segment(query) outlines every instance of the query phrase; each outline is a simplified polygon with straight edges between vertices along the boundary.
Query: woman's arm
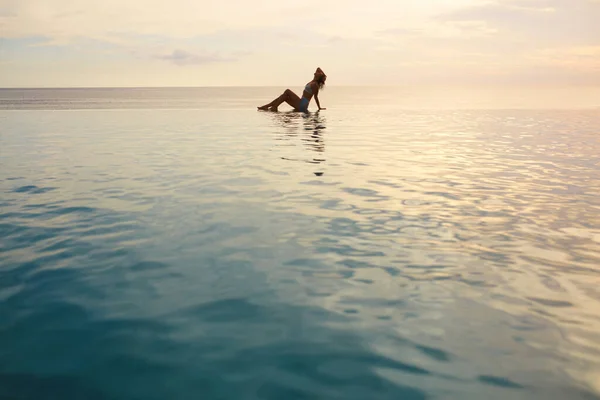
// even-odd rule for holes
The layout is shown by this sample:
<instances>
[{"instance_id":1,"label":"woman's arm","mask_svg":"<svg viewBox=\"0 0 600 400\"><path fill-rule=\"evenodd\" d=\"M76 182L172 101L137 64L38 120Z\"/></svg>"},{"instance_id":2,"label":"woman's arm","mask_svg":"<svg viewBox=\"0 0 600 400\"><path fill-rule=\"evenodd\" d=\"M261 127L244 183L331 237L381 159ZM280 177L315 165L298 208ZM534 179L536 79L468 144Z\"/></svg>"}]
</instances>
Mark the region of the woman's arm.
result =
<instances>
[{"instance_id":1,"label":"woman's arm","mask_svg":"<svg viewBox=\"0 0 600 400\"><path fill-rule=\"evenodd\" d=\"M317 105L319 110L325 110L325 108L321 108L318 96L318 85L314 95L315 101Z\"/></svg>"},{"instance_id":2,"label":"woman's arm","mask_svg":"<svg viewBox=\"0 0 600 400\"><path fill-rule=\"evenodd\" d=\"M313 82L312 85L312 89L314 94L315 102L317 103L317 107L319 107L319 110L326 110L323 108L321 108L321 104L319 101L319 85L315 82Z\"/></svg>"}]
</instances>

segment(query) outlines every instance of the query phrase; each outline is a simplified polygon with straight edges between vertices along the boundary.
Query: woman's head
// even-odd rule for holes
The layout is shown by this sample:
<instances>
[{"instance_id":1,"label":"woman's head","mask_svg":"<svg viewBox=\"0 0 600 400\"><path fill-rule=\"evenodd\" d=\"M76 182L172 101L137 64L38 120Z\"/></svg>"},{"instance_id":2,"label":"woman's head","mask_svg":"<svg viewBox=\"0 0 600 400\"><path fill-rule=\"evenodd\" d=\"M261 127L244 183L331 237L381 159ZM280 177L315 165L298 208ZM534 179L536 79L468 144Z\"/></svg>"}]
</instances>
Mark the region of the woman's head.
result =
<instances>
[{"instance_id":1,"label":"woman's head","mask_svg":"<svg viewBox=\"0 0 600 400\"><path fill-rule=\"evenodd\" d=\"M314 81L318 83L319 84L319 88L322 89L324 87L327 76L326 75L321 69L322 68L317 68L314 74Z\"/></svg>"}]
</instances>

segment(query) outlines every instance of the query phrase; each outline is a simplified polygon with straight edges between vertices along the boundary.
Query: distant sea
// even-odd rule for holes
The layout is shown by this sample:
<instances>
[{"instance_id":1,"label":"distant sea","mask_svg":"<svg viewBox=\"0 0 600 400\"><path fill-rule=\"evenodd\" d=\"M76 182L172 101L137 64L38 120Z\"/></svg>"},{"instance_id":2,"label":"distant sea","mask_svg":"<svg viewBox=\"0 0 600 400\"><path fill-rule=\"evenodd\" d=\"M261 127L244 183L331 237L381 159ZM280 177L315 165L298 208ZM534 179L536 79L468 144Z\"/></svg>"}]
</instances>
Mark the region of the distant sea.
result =
<instances>
[{"instance_id":1,"label":"distant sea","mask_svg":"<svg viewBox=\"0 0 600 400\"><path fill-rule=\"evenodd\" d=\"M278 113L256 111L256 107L277 97L285 87L264 88L0 89L0 399L274 399L410 399L600 399L600 92L568 97L570 91L509 92L332 87L321 93L322 112L296 113L283 104Z\"/></svg>"}]
</instances>

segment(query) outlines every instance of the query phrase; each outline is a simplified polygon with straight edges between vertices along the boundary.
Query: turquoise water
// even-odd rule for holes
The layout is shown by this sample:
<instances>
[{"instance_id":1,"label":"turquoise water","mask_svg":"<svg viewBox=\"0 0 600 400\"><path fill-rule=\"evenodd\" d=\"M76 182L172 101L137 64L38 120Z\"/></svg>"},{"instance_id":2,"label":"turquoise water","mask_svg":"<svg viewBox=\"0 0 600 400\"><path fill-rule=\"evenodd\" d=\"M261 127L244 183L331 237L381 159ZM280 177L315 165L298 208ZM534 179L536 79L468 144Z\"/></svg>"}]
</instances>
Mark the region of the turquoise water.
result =
<instances>
[{"instance_id":1,"label":"turquoise water","mask_svg":"<svg viewBox=\"0 0 600 400\"><path fill-rule=\"evenodd\" d=\"M600 110L409 108L390 101L396 95L364 90L366 100L333 87L320 96L327 111L309 114L257 112L254 107L277 95L279 88L213 89L0 91L0 287L0 399L600 399Z\"/></svg>"}]
</instances>

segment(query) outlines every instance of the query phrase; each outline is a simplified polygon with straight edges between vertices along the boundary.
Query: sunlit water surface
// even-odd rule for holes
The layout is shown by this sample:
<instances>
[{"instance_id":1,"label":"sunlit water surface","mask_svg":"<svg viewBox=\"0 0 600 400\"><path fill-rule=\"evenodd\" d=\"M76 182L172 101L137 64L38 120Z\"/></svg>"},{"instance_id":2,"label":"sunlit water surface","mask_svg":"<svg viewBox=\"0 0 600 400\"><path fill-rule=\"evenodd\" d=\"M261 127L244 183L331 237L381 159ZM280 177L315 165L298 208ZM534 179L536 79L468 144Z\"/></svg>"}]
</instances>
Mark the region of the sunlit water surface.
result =
<instances>
[{"instance_id":1,"label":"sunlit water surface","mask_svg":"<svg viewBox=\"0 0 600 400\"><path fill-rule=\"evenodd\" d=\"M21 91L0 91L0 279L0 399L30 399L600 399L600 110L409 109L374 91L364 98L332 88L320 98L327 111L309 114L256 112L255 106L270 100L280 89L256 89Z\"/></svg>"}]
</instances>

